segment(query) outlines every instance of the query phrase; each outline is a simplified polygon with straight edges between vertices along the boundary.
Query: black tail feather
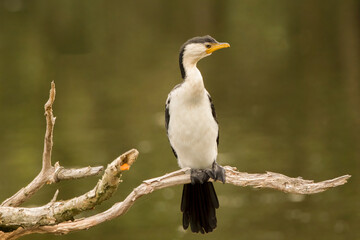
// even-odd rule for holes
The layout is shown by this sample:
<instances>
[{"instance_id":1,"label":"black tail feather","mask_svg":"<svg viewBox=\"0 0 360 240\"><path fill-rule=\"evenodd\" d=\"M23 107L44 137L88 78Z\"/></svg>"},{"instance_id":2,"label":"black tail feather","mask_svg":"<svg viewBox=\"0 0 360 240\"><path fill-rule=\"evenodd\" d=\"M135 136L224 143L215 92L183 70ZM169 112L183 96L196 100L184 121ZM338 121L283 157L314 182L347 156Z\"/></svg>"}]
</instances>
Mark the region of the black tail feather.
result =
<instances>
[{"instance_id":1,"label":"black tail feather","mask_svg":"<svg viewBox=\"0 0 360 240\"><path fill-rule=\"evenodd\" d=\"M205 233L212 232L216 228L217 224L216 213L215 209L219 207L219 204L213 184L210 182L206 182L202 184L185 184L183 188L182 200L181 205L181 210L183 213L183 228L187 229L190 225L192 232L199 233L197 232Z\"/></svg>"}]
</instances>

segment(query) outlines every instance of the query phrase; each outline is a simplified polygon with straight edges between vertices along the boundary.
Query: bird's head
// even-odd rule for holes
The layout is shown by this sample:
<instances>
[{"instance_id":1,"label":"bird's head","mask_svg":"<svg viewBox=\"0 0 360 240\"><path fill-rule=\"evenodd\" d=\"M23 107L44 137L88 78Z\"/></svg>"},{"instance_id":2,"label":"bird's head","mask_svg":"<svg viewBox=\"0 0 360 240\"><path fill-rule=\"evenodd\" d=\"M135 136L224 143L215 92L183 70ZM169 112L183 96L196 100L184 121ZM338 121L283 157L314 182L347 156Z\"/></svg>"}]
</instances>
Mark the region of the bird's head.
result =
<instances>
[{"instance_id":1,"label":"bird's head","mask_svg":"<svg viewBox=\"0 0 360 240\"><path fill-rule=\"evenodd\" d=\"M182 75L183 79L185 76L185 72L184 65L196 65L197 62L203 58L208 56L212 54L213 52L223 48L227 48L231 46L227 43L220 43L210 36L208 34L207 36L197 37L192 38L185 42L182 46L180 50L179 62Z\"/></svg>"}]
</instances>

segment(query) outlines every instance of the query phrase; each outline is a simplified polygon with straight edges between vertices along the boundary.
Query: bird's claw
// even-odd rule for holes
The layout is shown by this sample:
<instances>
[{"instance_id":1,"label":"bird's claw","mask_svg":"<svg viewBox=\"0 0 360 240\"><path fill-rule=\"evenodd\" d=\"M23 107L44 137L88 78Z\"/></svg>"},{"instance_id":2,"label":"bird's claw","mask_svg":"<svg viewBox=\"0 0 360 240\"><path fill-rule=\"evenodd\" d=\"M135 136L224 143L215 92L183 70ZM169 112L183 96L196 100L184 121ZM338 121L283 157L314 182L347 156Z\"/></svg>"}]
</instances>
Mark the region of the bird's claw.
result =
<instances>
[{"instance_id":1,"label":"bird's claw","mask_svg":"<svg viewBox=\"0 0 360 240\"><path fill-rule=\"evenodd\" d=\"M221 166L215 161L214 162L212 166L212 174L214 175L210 177L212 178L216 181L218 180L222 182L223 183L225 183L226 179L225 169Z\"/></svg>"},{"instance_id":2,"label":"bird's claw","mask_svg":"<svg viewBox=\"0 0 360 240\"><path fill-rule=\"evenodd\" d=\"M215 160L214 162L211 169L191 169L191 177L190 175L191 180L191 184L195 184L198 183L203 184L203 183L208 181L210 177L216 181L218 180L222 182L223 183L225 183L226 179L225 171L223 167L219 165Z\"/></svg>"},{"instance_id":3,"label":"bird's claw","mask_svg":"<svg viewBox=\"0 0 360 240\"><path fill-rule=\"evenodd\" d=\"M191 169L191 184L193 184L193 185L197 183L203 184L203 183L208 181L210 177L206 170L204 169Z\"/></svg>"}]
</instances>

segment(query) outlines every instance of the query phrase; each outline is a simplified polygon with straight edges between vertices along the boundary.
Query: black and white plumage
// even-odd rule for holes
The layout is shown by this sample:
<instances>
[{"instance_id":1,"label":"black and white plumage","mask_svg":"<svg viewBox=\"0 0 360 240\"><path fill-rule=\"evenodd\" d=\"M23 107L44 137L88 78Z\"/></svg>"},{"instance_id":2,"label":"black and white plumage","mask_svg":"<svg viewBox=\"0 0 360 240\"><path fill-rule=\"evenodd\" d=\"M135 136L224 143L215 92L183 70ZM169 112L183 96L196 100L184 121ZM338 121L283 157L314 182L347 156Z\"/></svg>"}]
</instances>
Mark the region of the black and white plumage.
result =
<instances>
[{"instance_id":1,"label":"black and white plumage","mask_svg":"<svg viewBox=\"0 0 360 240\"><path fill-rule=\"evenodd\" d=\"M192 183L184 185L181 207L183 214L183 226L186 230L190 224L192 232L199 232L204 233L210 232L216 227L217 223L215 209L219 207L219 203L212 183L207 181L210 177L217 180L225 181L224 170L216 163L217 155L217 146L219 142L219 129L216 117L215 109L210 96L205 88L202 76L196 65L199 60L210 55L217 50L231 46L226 43L220 43L210 36L196 37L189 40L181 47L180 52L179 61L181 74L184 81L175 87L169 94L166 102L165 113L165 124L170 144L181 168L188 167L192 169L191 174L191 179Z\"/></svg>"}]
</instances>

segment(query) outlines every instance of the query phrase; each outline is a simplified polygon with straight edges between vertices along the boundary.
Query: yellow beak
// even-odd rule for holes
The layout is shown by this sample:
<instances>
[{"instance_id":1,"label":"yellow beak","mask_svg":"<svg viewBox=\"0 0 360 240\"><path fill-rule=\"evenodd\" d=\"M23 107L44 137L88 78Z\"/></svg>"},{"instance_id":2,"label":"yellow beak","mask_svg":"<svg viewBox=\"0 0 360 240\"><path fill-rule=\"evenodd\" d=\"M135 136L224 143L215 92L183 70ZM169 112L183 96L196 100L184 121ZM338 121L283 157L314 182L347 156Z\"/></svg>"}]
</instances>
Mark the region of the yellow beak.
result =
<instances>
[{"instance_id":1,"label":"yellow beak","mask_svg":"<svg viewBox=\"0 0 360 240\"><path fill-rule=\"evenodd\" d=\"M227 48L230 47L230 44L226 43L218 43L213 45L205 51L207 52L205 53L209 54L213 52L223 48Z\"/></svg>"}]
</instances>

